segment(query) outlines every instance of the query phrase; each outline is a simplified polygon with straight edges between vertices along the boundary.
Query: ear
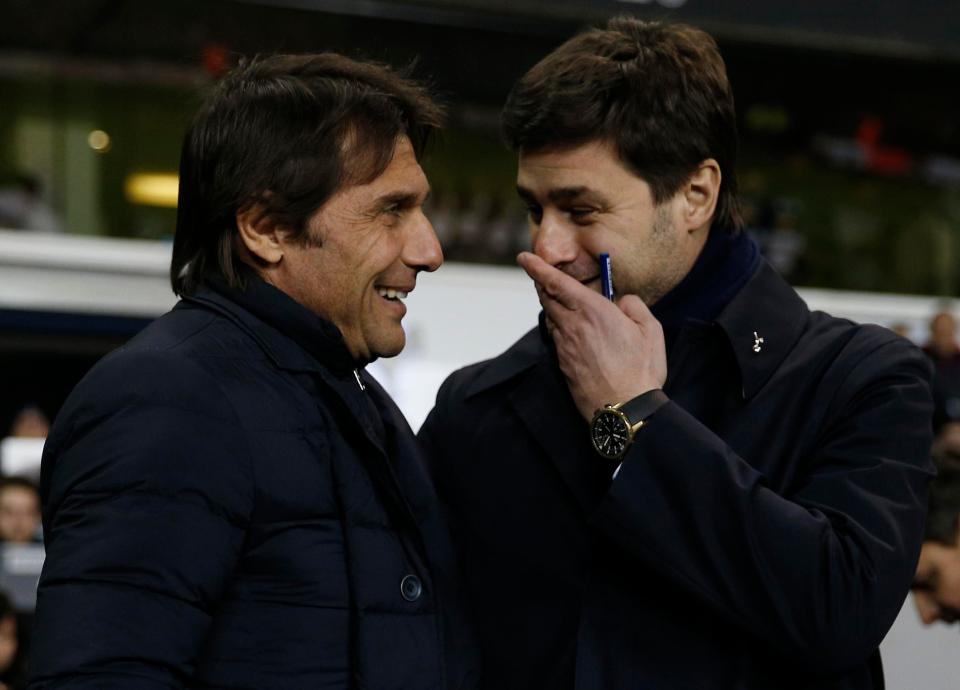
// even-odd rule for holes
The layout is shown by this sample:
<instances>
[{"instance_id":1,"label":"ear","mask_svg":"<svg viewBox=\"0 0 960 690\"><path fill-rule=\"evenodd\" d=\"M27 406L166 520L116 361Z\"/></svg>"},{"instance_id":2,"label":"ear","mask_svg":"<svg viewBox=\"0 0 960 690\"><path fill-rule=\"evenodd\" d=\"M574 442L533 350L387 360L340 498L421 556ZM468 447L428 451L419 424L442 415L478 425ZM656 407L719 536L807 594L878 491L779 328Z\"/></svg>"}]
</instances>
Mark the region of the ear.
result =
<instances>
[{"instance_id":1,"label":"ear","mask_svg":"<svg viewBox=\"0 0 960 690\"><path fill-rule=\"evenodd\" d=\"M711 158L700 163L681 190L683 198L683 218L687 227L692 230L708 225L712 221L718 200L721 183L721 171L718 162Z\"/></svg>"},{"instance_id":2,"label":"ear","mask_svg":"<svg viewBox=\"0 0 960 690\"><path fill-rule=\"evenodd\" d=\"M283 259L283 230L268 214L262 204L256 203L247 206L236 213L236 222L239 238L251 256L256 260L268 265L276 265Z\"/></svg>"}]
</instances>

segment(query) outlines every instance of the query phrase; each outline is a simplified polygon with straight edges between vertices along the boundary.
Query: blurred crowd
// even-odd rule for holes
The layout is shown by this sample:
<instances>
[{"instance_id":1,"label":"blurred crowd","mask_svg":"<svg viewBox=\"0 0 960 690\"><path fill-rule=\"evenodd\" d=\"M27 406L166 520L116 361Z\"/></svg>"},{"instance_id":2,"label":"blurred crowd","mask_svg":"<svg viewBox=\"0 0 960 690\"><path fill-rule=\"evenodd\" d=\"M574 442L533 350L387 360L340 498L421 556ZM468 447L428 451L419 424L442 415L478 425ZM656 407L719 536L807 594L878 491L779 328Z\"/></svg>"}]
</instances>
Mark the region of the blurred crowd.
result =
<instances>
[{"instance_id":1,"label":"blurred crowd","mask_svg":"<svg viewBox=\"0 0 960 690\"><path fill-rule=\"evenodd\" d=\"M943 311L934 316L930 323L930 335L924 349L934 365L934 423L935 439L932 454L939 474L931 487L925 537L914 587L914 600L920 616L927 625L939 620L951 623L960 620L960 346L957 341L957 321L951 312Z\"/></svg>"},{"instance_id":2,"label":"blurred crowd","mask_svg":"<svg viewBox=\"0 0 960 690\"><path fill-rule=\"evenodd\" d=\"M0 228L6 228L49 233L63 232L63 223L58 214L44 197L44 189L39 177L31 174L18 174L10 185L0 186Z\"/></svg>"},{"instance_id":3,"label":"blurred crowd","mask_svg":"<svg viewBox=\"0 0 960 690\"><path fill-rule=\"evenodd\" d=\"M26 405L16 415L0 445L3 463L0 478L0 690L15 690L25 687L25 670L37 579L43 559L41 504L37 484L41 445L49 430L49 420L37 406Z\"/></svg>"}]
</instances>

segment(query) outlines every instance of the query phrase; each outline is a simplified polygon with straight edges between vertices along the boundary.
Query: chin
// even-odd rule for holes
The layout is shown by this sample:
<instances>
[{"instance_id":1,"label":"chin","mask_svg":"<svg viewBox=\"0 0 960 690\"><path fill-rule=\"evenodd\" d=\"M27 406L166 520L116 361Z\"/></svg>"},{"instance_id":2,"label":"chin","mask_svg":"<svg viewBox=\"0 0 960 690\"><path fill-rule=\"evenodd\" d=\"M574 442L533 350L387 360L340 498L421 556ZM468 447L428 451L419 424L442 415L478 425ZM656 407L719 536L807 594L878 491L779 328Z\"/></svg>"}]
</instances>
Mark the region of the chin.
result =
<instances>
[{"instance_id":1,"label":"chin","mask_svg":"<svg viewBox=\"0 0 960 690\"><path fill-rule=\"evenodd\" d=\"M371 349L375 357L380 358L388 358L397 356L401 353L405 346L405 334L401 331L400 338L385 338L379 342L375 343Z\"/></svg>"}]
</instances>

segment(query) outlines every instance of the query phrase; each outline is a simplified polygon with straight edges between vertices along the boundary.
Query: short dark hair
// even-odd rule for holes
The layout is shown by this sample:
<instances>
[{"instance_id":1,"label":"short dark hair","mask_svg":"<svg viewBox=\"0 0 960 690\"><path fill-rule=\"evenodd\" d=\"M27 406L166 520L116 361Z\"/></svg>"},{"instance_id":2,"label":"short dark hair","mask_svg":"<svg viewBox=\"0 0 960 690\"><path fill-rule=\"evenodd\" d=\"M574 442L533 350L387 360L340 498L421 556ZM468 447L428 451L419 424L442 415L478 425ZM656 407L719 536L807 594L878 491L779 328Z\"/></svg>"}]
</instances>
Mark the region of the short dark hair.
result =
<instances>
[{"instance_id":1,"label":"short dark hair","mask_svg":"<svg viewBox=\"0 0 960 690\"><path fill-rule=\"evenodd\" d=\"M662 203L678 191L704 159L715 158L722 173L715 223L734 233L741 227L735 174L737 139L734 100L722 58L714 40L706 33L689 25L639 21L631 16L611 19L604 28L591 29L567 41L530 69L511 90L502 115L503 134L513 150L535 150L576 145L597 139L613 142L621 159L650 185L655 202Z\"/></svg>"},{"instance_id":2,"label":"short dark hair","mask_svg":"<svg viewBox=\"0 0 960 690\"><path fill-rule=\"evenodd\" d=\"M356 60L332 53L280 55L244 60L218 83L194 119L184 139L181 156L178 213L170 275L175 294L192 295L206 278L217 275L232 286L243 286L244 266L235 249L236 214L252 204L262 204L265 214L299 238L306 232L306 220L343 186L371 182L389 165L398 137L408 136L419 159L430 137L443 126L444 111L423 86L409 78L408 70L395 71L383 64Z\"/></svg>"}]
</instances>

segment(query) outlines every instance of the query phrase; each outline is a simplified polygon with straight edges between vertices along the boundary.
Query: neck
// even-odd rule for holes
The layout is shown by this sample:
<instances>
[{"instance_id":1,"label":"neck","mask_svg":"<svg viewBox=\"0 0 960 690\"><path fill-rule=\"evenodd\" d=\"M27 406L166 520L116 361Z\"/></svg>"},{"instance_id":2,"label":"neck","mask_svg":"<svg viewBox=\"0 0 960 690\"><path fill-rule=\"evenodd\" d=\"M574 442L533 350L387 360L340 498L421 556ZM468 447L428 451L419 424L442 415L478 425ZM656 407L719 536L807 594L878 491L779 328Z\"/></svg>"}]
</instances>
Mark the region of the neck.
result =
<instances>
[{"instance_id":1,"label":"neck","mask_svg":"<svg viewBox=\"0 0 960 690\"><path fill-rule=\"evenodd\" d=\"M713 226L694 265L679 284L654 304L651 311L666 329L677 329L687 320L713 321L754 272L760 261L759 251L753 240L743 233L732 234Z\"/></svg>"}]
</instances>

